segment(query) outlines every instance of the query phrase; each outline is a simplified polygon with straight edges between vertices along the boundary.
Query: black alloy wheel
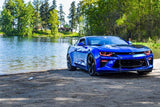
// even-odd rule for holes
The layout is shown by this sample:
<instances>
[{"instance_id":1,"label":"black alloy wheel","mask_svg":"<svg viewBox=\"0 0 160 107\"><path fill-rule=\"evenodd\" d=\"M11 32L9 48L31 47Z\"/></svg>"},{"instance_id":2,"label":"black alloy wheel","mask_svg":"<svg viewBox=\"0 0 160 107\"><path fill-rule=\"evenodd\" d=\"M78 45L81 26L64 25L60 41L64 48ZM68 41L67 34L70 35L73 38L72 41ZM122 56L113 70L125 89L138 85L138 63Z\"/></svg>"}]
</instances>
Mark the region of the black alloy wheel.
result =
<instances>
[{"instance_id":1,"label":"black alloy wheel","mask_svg":"<svg viewBox=\"0 0 160 107\"><path fill-rule=\"evenodd\" d=\"M71 60L69 55L67 55L67 66L69 71L75 71L76 69L76 67L72 66Z\"/></svg>"},{"instance_id":2,"label":"black alloy wheel","mask_svg":"<svg viewBox=\"0 0 160 107\"><path fill-rule=\"evenodd\" d=\"M94 59L93 55L90 54L87 59L87 62L88 72L90 76L95 76L96 74L96 68Z\"/></svg>"}]
</instances>

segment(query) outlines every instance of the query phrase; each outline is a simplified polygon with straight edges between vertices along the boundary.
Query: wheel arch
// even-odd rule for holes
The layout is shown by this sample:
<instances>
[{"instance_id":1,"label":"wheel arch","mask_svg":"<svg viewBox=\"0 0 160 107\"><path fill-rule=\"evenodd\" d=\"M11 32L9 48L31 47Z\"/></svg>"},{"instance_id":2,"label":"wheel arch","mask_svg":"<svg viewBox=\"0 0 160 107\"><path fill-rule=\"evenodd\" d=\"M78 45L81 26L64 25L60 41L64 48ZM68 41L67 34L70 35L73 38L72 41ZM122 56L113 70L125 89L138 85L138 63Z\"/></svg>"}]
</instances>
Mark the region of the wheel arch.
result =
<instances>
[{"instance_id":1,"label":"wheel arch","mask_svg":"<svg viewBox=\"0 0 160 107\"><path fill-rule=\"evenodd\" d=\"M99 61L100 58L99 51L100 50L96 48L94 49L88 53L86 61L86 63L89 56L90 55L92 55L95 61L96 65L96 70L98 65L98 64L100 60ZM88 70L88 68L85 69Z\"/></svg>"}]
</instances>

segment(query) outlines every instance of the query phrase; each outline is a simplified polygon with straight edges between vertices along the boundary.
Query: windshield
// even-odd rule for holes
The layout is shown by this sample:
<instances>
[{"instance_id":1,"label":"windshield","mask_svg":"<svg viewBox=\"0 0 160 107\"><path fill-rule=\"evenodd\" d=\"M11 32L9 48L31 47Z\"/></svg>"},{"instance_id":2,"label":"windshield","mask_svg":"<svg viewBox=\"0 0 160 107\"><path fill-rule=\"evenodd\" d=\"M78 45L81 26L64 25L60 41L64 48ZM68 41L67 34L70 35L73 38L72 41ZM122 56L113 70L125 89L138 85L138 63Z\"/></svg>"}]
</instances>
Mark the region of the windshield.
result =
<instances>
[{"instance_id":1,"label":"windshield","mask_svg":"<svg viewBox=\"0 0 160 107\"><path fill-rule=\"evenodd\" d=\"M120 38L119 37L115 37L107 36L109 37L105 36L103 37L88 37L88 45L95 46L109 45L115 45L113 44L118 45L128 45L128 43Z\"/></svg>"}]
</instances>

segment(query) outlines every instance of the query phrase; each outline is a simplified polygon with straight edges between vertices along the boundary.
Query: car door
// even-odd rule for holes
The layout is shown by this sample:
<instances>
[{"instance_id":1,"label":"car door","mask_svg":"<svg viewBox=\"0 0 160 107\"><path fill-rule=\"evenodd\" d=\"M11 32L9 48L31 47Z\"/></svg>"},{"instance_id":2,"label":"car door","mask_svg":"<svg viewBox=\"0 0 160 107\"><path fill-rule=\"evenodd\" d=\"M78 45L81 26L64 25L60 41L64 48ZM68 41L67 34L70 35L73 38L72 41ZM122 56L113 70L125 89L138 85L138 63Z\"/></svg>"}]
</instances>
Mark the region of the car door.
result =
<instances>
[{"instance_id":1,"label":"car door","mask_svg":"<svg viewBox=\"0 0 160 107\"><path fill-rule=\"evenodd\" d=\"M76 51L77 57L77 64L81 67L85 67L86 63L86 57L88 52L88 48L86 44L86 40L87 39L84 38L80 39L78 44L80 44L80 43L84 45L77 45L77 50L76 48L77 53Z\"/></svg>"}]
</instances>

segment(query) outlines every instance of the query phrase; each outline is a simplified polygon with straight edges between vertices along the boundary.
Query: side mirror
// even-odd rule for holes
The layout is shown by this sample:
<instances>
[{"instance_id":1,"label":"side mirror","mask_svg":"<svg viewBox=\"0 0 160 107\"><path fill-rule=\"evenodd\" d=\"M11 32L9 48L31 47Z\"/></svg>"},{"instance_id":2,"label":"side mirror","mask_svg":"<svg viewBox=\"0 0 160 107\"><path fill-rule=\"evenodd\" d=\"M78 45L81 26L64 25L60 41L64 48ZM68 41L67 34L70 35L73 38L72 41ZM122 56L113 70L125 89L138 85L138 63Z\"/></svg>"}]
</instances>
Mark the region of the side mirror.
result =
<instances>
[{"instance_id":1,"label":"side mirror","mask_svg":"<svg viewBox=\"0 0 160 107\"><path fill-rule=\"evenodd\" d=\"M130 41L126 42L130 45L132 45L132 42Z\"/></svg>"},{"instance_id":2,"label":"side mirror","mask_svg":"<svg viewBox=\"0 0 160 107\"><path fill-rule=\"evenodd\" d=\"M79 45L77 46L83 46L85 45L81 42L77 44Z\"/></svg>"}]
</instances>

